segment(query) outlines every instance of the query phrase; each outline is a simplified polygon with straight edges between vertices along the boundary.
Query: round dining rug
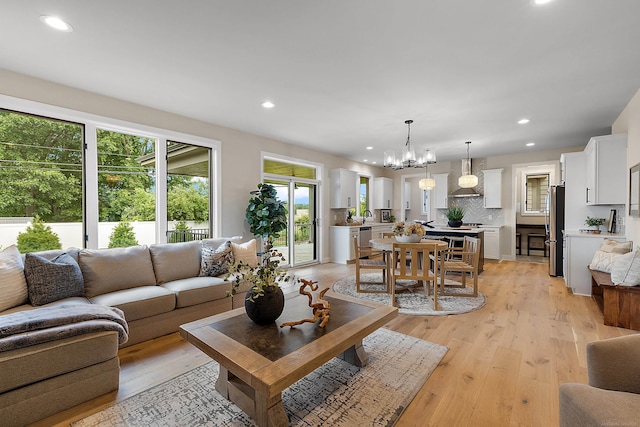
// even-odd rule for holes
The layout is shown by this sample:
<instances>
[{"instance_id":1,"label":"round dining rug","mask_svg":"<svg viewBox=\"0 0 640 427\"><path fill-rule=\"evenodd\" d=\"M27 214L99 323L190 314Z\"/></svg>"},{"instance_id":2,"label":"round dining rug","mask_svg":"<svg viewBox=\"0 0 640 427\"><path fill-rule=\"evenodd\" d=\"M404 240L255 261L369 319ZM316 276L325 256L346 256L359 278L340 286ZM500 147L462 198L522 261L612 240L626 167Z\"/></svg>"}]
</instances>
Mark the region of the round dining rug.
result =
<instances>
[{"instance_id":1,"label":"round dining rug","mask_svg":"<svg viewBox=\"0 0 640 427\"><path fill-rule=\"evenodd\" d=\"M446 315L467 313L478 309L484 306L486 302L485 296L479 292L477 297L438 296L438 301L442 310L433 310L433 296L425 296L423 286L417 286L417 281L398 280L396 287L396 304L401 314L416 315ZM355 275L340 279L333 284L333 291L342 294L383 304L391 305L390 293L356 293ZM378 273L366 273L361 275L361 281L382 282L382 275ZM384 286L380 284L361 284L361 288L367 290L383 290ZM448 292L470 293L473 289L467 285L466 289L452 287L448 288ZM446 283L457 283L446 278Z\"/></svg>"}]
</instances>

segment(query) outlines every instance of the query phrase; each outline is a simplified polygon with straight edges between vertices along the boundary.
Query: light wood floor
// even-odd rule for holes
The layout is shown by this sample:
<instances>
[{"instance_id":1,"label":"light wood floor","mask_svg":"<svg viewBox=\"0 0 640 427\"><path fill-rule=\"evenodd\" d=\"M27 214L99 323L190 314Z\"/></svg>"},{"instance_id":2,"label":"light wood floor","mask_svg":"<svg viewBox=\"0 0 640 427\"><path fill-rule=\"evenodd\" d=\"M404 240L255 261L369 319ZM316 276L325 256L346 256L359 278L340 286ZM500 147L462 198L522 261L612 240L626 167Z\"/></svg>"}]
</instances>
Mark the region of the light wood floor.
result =
<instances>
[{"instance_id":1,"label":"light wood floor","mask_svg":"<svg viewBox=\"0 0 640 427\"><path fill-rule=\"evenodd\" d=\"M501 263L485 263L485 271L480 275L479 289L487 298L487 303L481 310L461 315L421 317L401 315L386 326L390 329L446 346L450 349L443 360L403 414L396 426L558 426L558 385L565 382L587 382L585 347L587 342L634 333L634 331L602 325L602 316L591 298L568 294L562 279L549 277L546 264L506 261ZM120 390L41 421L37 426L62 426L163 382L208 361L207 357L175 334L120 350L121 380ZM321 285L328 286L341 277L355 273L352 265L325 264L294 271L297 275L319 281Z\"/></svg>"}]
</instances>

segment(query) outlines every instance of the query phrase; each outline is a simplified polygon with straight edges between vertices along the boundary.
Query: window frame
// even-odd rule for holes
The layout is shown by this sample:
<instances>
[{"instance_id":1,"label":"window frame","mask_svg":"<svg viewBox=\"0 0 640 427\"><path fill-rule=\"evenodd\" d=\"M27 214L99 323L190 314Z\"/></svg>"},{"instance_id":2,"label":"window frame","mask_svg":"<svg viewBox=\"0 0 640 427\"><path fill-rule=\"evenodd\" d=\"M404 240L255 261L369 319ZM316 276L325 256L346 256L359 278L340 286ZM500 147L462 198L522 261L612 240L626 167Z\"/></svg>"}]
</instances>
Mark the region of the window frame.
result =
<instances>
[{"instance_id":1,"label":"window frame","mask_svg":"<svg viewBox=\"0 0 640 427\"><path fill-rule=\"evenodd\" d=\"M167 140L178 141L211 149L210 175L211 179L210 188L210 228L213 236L219 236L221 231L221 151L222 145L220 141L166 129L113 118L0 94L0 108L37 116L76 123L84 126L84 137L85 149L84 156L83 213L83 225L85 232L85 247L94 249L98 247L98 175L97 130L101 129L135 135L139 134L156 140L156 243L166 243L167 239L167 183L166 146Z\"/></svg>"}]
</instances>

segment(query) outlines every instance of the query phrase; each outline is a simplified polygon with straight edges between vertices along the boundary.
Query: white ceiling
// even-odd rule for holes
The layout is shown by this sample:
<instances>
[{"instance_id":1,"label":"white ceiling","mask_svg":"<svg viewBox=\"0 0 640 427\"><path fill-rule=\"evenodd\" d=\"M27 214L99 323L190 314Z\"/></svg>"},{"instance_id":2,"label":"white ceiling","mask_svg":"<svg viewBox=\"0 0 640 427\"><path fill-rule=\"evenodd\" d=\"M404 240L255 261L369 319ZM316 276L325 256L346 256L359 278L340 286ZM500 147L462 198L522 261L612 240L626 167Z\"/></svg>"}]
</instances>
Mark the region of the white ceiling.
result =
<instances>
[{"instance_id":1,"label":"white ceiling","mask_svg":"<svg viewBox=\"0 0 640 427\"><path fill-rule=\"evenodd\" d=\"M168 0L1 0L0 5L0 67L9 70L357 160L382 163L383 149L401 149L406 139L405 119L412 119L411 140L417 148L434 148L441 162L466 156L465 141L470 140L472 158L585 144L590 136L605 134L640 86L640 0L556 0L544 6L532 6L529 0L192 0L188 1ZM57 15L75 27L72 33L58 33L40 23L40 15ZM268 98L277 105L269 111L259 105ZM532 121L524 126L515 123L524 116ZM532 149L524 146L529 141L537 143Z\"/></svg>"}]
</instances>

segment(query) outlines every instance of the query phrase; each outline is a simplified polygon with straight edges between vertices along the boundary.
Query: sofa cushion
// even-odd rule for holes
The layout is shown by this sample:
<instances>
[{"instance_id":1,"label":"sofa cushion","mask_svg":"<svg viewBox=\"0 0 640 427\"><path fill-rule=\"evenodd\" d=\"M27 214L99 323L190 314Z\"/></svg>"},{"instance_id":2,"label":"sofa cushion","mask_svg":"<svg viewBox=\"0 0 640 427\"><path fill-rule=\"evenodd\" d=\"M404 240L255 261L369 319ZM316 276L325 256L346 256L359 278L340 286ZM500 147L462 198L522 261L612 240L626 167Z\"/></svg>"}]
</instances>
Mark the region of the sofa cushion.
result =
<instances>
[{"instance_id":1,"label":"sofa cushion","mask_svg":"<svg viewBox=\"0 0 640 427\"><path fill-rule=\"evenodd\" d=\"M156 244L149 247L157 284L161 284L175 280L198 276L200 269L200 261L201 241L193 241L191 242L160 244Z\"/></svg>"},{"instance_id":2,"label":"sofa cushion","mask_svg":"<svg viewBox=\"0 0 640 427\"><path fill-rule=\"evenodd\" d=\"M231 283L221 278L215 277L195 277L168 282L161 286L175 293L176 297L176 308L186 307L227 297L227 292L231 290Z\"/></svg>"},{"instance_id":3,"label":"sofa cushion","mask_svg":"<svg viewBox=\"0 0 640 427\"><path fill-rule=\"evenodd\" d=\"M227 241L234 243L238 243L242 242L243 238L242 236L234 236L232 237L223 237L204 239L201 242L202 247L206 247L215 249L219 247L219 246Z\"/></svg>"},{"instance_id":4,"label":"sofa cushion","mask_svg":"<svg viewBox=\"0 0 640 427\"><path fill-rule=\"evenodd\" d=\"M78 256L80 249L72 247L67 249L59 249L42 251L32 252L32 254L37 255L48 260L52 260L61 255L65 253L69 255L77 262L78 260ZM25 258L25 255L23 255L23 262Z\"/></svg>"},{"instance_id":5,"label":"sofa cushion","mask_svg":"<svg viewBox=\"0 0 640 427\"><path fill-rule=\"evenodd\" d=\"M155 277L149 249L145 246L131 246L133 247L92 250L88 249L81 250L79 254L79 263L84 279L86 297L91 298L99 295L130 288L155 285Z\"/></svg>"},{"instance_id":6,"label":"sofa cushion","mask_svg":"<svg viewBox=\"0 0 640 427\"><path fill-rule=\"evenodd\" d=\"M0 312L20 305L28 302L28 296L27 283L25 278L22 258L16 246L12 245L0 252Z\"/></svg>"},{"instance_id":7,"label":"sofa cushion","mask_svg":"<svg viewBox=\"0 0 640 427\"><path fill-rule=\"evenodd\" d=\"M4 352L0 353L0 372L4 372L0 377L0 393L73 371L105 361L117 356L118 346L118 334L114 331L103 331L90 333Z\"/></svg>"},{"instance_id":8,"label":"sofa cushion","mask_svg":"<svg viewBox=\"0 0 640 427\"><path fill-rule=\"evenodd\" d=\"M249 241L241 244L231 242L232 253L233 251L234 262L242 262L252 267L256 267L258 265L257 248L257 243L255 239Z\"/></svg>"},{"instance_id":9,"label":"sofa cushion","mask_svg":"<svg viewBox=\"0 0 640 427\"><path fill-rule=\"evenodd\" d=\"M125 319L129 322L140 319L171 311L175 308L175 304L176 298L173 292L169 291L162 286L143 286L111 292L90 298L91 303L96 304L104 305L121 309L125 315Z\"/></svg>"},{"instance_id":10,"label":"sofa cushion","mask_svg":"<svg viewBox=\"0 0 640 427\"><path fill-rule=\"evenodd\" d=\"M231 241L225 242L215 249L203 246L201 250L201 263L199 276L213 276L213 277L228 273L229 269L229 265L233 263L233 255L231 247Z\"/></svg>"},{"instance_id":11,"label":"sofa cushion","mask_svg":"<svg viewBox=\"0 0 640 427\"><path fill-rule=\"evenodd\" d=\"M78 263L69 255L65 253L61 254L52 260L49 260L35 254L27 253L25 259L25 274L27 282L30 303L36 306L38 306L69 297L76 297L83 296L84 290L84 284L82 274Z\"/></svg>"}]
</instances>

